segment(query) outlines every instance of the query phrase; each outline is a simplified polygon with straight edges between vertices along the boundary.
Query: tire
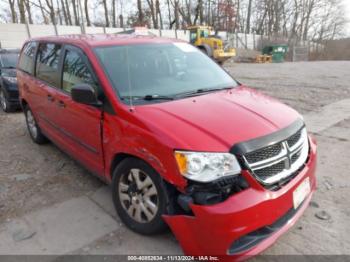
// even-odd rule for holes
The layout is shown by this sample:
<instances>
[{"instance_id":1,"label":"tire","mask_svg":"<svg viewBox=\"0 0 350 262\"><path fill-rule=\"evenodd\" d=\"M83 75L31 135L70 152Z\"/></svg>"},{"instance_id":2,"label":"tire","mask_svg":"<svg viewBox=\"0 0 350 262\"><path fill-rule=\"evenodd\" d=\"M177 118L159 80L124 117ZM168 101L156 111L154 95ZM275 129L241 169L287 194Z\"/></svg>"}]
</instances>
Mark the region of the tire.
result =
<instances>
[{"instance_id":1,"label":"tire","mask_svg":"<svg viewBox=\"0 0 350 262\"><path fill-rule=\"evenodd\" d=\"M43 133L42 133L40 128L37 123L29 106L25 106L24 108L24 112L26 120L27 128L31 138L36 144L45 144L49 142L49 141Z\"/></svg>"},{"instance_id":2,"label":"tire","mask_svg":"<svg viewBox=\"0 0 350 262\"><path fill-rule=\"evenodd\" d=\"M0 87L0 106L3 111L7 113L12 112L13 112L15 108L14 108L8 100L7 96L5 91Z\"/></svg>"},{"instance_id":3,"label":"tire","mask_svg":"<svg viewBox=\"0 0 350 262\"><path fill-rule=\"evenodd\" d=\"M126 226L135 232L145 235L151 235L161 233L167 228L166 223L162 220L162 215L167 214L168 206L168 197L166 189L159 174L155 170L142 160L134 158L127 158L120 163L116 168L113 173L112 188L113 200L115 208L120 218Z\"/></svg>"},{"instance_id":4,"label":"tire","mask_svg":"<svg viewBox=\"0 0 350 262\"><path fill-rule=\"evenodd\" d=\"M208 57L213 58L213 50L209 45L205 44L203 45L202 45L198 47L202 52L208 56Z\"/></svg>"},{"instance_id":5,"label":"tire","mask_svg":"<svg viewBox=\"0 0 350 262\"><path fill-rule=\"evenodd\" d=\"M207 51L204 47L199 47L200 51L206 55L209 56L209 55Z\"/></svg>"}]
</instances>

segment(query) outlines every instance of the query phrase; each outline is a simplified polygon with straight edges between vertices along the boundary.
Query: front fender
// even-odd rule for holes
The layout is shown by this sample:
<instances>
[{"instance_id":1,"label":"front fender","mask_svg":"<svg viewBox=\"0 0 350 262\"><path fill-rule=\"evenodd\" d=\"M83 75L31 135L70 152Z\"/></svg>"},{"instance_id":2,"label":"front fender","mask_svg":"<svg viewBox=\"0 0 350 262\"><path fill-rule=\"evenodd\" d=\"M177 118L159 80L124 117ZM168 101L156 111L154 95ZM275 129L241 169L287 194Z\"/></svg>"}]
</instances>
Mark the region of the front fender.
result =
<instances>
[{"instance_id":1,"label":"front fender","mask_svg":"<svg viewBox=\"0 0 350 262\"><path fill-rule=\"evenodd\" d=\"M151 166L161 175L163 179L181 189L187 185L186 181L180 174L177 169L177 165L174 157L172 148L168 147L157 138L153 133L148 131L145 129L138 126L119 119L116 122L114 116L106 116L103 130L103 144L105 155L105 176L108 181L112 181L111 172L110 172L115 156L120 154L124 154L136 157L143 160Z\"/></svg>"}]
</instances>

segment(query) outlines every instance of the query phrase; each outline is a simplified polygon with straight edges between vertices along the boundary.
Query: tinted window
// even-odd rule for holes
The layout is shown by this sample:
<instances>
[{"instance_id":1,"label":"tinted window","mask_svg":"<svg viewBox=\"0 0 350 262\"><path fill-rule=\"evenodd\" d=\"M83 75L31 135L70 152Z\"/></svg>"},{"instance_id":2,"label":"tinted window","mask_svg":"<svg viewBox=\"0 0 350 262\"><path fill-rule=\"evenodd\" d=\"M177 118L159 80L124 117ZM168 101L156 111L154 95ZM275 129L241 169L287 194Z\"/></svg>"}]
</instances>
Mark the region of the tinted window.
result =
<instances>
[{"instance_id":1,"label":"tinted window","mask_svg":"<svg viewBox=\"0 0 350 262\"><path fill-rule=\"evenodd\" d=\"M18 67L22 70L28 73L33 74L34 72L34 60L35 52L37 45L37 43L35 42L29 42L24 46L20 59Z\"/></svg>"},{"instance_id":2,"label":"tinted window","mask_svg":"<svg viewBox=\"0 0 350 262\"><path fill-rule=\"evenodd\" d=\"M0 56L1 60L1 66L7 68L15 68L17 64L18 58L19 53L5 53L7 54L3 54Z\"/></svg>"},{"instance_id":3,"label":"tinted window","mask_svg":"<svg viewBox=\"0 0 350 262\"><path fill-rule=\"evenodd\" d=\"M77 84L84 83L90 84L92 86L97 90L97 86L88 67L86 63L82 57L78 52L74 51L67 50L64 60L63 73L62 89L70 93L73 86Z\"/></svg>"},{"instance_id":4,"label":"tinted window","mask_svg":"<svg viewBox=\"0 0 350 262\"><path fill-rule=\"evenodd\" d=\"M36 76L41 79L54 86L58 87L58 71L60 54L61 50L61 46L56 44L40 44L39 47L37 58L36 72Z\"/></svg>"}]
</instances>

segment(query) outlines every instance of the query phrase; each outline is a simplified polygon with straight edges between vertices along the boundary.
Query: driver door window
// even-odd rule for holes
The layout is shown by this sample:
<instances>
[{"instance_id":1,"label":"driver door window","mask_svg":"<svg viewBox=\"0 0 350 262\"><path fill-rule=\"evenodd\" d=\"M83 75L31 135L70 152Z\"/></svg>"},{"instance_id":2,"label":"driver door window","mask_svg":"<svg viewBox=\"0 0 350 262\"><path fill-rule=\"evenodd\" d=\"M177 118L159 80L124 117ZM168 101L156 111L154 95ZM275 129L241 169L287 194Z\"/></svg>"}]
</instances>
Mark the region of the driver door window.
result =
<instances>
[{"instance_id":1,"label":"driver door window","mask_svg":"<svg viewBox=\"0 0 350 262\"><path fill-rule=\"evenodd\" d=\"M83 83L90 84L97 92L97 85L86 63L79 53L75 51L71 50L67 50L65 54L63 65L62 88L65 92L70 93L74 85Z\"/></svg>"}]
</instances>

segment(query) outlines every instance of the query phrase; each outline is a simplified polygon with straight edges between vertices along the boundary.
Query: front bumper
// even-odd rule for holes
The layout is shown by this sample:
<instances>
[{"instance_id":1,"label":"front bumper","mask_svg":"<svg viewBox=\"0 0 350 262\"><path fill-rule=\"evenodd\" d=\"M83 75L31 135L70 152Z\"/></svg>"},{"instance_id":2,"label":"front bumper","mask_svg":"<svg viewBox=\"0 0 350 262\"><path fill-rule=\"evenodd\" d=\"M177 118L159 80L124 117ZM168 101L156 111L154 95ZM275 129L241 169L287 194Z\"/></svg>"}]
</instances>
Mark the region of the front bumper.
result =
<instances>
[{"instance_id":1,"label":"front bumper","mask_svg":"<svg viewBox=\"0 0 350 262\"><path fill-rule=\"evenodd\" d=\"M191 205L194 216L181 215L169 216L164 216L165 220L173 231L185 254L197 256L202 255L214 255L219 257L224 260L231 260L244 259L258 254L274 243L278 237L288 230L299 218L307 207L316 188L316 180L315 176L316 162L316 143L310 139L310 154L306 165L294 179L277 191L270 191L261 186L246 170L243 175L251 186L249 188L232 196L222 203L208 206L195 205ZM300 183L309 176L311 192L304 200L296 211L293 207L293 193ZM257 235L259 240L250 245L237 249L237 240L241 241L246 235L251 236ZM266 234L266 228L275 230L271 231ZM266 236L259 237L260 233ZM231 252L239 250L237 253Z\"/></svg>"},{"instance_id":2,"label":"front bumper","mask_svg":"<svg viewBox=\"0 0 350 262\"><path fill-rule=\"evenodd\" d=\"M226 60L236 56L236 52L235 49L230 49L226 51L225 51L222 49L215 49L214 52L213 56L216 60L221 61L226 61Z\"/></svg>"}]
</instances>

